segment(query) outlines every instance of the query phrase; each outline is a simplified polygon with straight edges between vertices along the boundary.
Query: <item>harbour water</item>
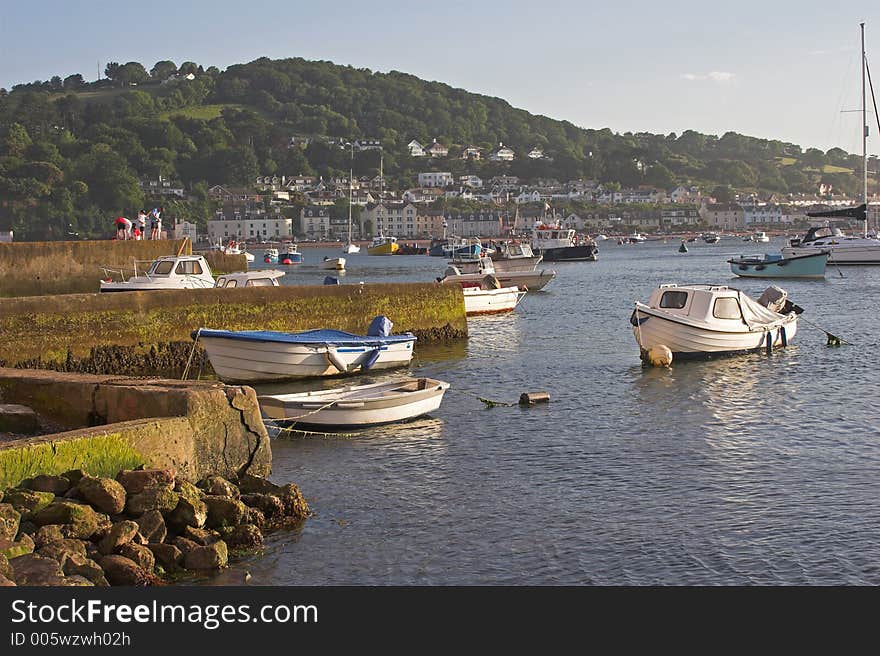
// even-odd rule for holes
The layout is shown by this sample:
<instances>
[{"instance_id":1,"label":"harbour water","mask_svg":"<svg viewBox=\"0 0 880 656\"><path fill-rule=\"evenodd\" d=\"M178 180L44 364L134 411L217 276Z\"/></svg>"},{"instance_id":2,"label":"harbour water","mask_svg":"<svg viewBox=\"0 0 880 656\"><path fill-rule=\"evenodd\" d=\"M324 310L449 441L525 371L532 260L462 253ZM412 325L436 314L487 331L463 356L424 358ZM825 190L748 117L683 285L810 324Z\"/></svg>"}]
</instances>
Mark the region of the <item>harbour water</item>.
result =
<instances>
[{"instance_id":1,"label":"harbour water","mask_svg":"<svg viewBox=\"0 0 880 656\"><path fill-rule=\"evenodd\" d=\"M316 514L298 530L269 536L266 555L236 565L251 572L253 584L308 585L498 584L517 585L720 584L819 585L880 584L880 438L875 401L880 357L873 311L880 296L880 267L828 268L825 281L777 281L806 312L803 316L853 344L829 348L822 332L802 323L792 346L782 351L702 361L674 362L671 369L642 368L628 320L634 300L646 300L652 288L663 282L730 284L756 296L772 282L734 278L725 260L731 256L779 249L783 240L757 245L726 239L715 245L694 243L687 254L678 253L679 240L621 246L602 241L598 262L552 264L558 275L545 291L529 294L514 314L469 319L470 339L453 345L417 346L411 374L445 379L453 386L432 418L367 431L355 437L316 437L274 440L274 480L297 482ZM351 254L342 283L431 280L443 274L446 260L424 256L376 257ZM316 269L320 259L337 251L304 249L305 263L284 279L288 284L318 284L328 272ZM501 406L487 408L477 396L514 403L524 391L549 391L552 403L528 408ZM315 382L257 388L261 391L302 390ZM324 381L330 387L352 381Z\"/></svg>"}]
</instances>

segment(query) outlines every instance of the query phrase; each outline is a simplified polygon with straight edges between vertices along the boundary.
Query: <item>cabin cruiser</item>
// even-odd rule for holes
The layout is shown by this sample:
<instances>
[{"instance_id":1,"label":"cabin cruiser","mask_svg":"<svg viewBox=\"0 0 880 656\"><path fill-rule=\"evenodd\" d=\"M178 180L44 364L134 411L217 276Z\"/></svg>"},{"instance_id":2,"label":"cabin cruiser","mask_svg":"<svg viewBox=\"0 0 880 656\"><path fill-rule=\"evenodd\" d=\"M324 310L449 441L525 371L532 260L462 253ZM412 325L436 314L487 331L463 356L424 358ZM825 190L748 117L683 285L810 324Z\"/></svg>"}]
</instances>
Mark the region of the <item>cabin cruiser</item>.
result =
<instances>
[{"instance_id":1,"label":"cabin cruiser","mask_svg":"<svg viewBox=\"0 0 880 656\"><path fill-rule=\"evenodd\" d=\"M180 256L162 256L154 260L142 276L137 273L137 261L135 265L135 275L125 280L123 271L102 267L105 276L100 282L100 292L147 291L175 289L212 288L216 285L209 266L203 255L182 255ZM113 275L117 275L122 279L118 281L113 279Z\"/></svg>"},{"instance_id":2,"label":"cabin cruiser","mask_svg":"<svg viewBox=\"0 0 880 656\"><path fill-rule=\"evenodd\" d=\"M535 255L530 244L516 240L496 244L490 255L496 272L529 271L534 271L543 259L541 255Z\"/></svg>"},{"instance_id":3,"label":"cabin cruiser","mask_svg":"<svg viewBox=\"0 0 880 656\"><path fill-rule=\"evenodd\" d=\"M535 225L532 242L532 248L541 255L546 262L567 261L597 261L598 248L594 241L588 238L581 239L574 229L564 229L558 225L548 225L541 223Z\"/></svg>"},{"instance_id":4,"label":"cabin cruiser","mask_svg":"<svg viewBox=\"0 0 880 656\"><path fill-rule=\"evenodd\" d=\"M798 316L802 309L788 301L786 292L778 287L768 287L757 301L737 289L728 286L663 284L653 291L647 304L636 302L630 320L634 336L640 348L643 360L654 346L664 346L677 356L698 356L735 353L784 346L796 335Z\"/></svg>"},{"instance_id":5,"label":"cabin cruiser","mask_svg":"<svg viewBox=\"0 0 880 656\"><path fill-rule=\"evenodd\" d=\"M789 241L789 245L782 248L781 252L784 257L795 257L814 253L829 252L828 263L833 264L880 264L880 240L868 237L856 237L846 236L838 227L818 226L810 228L804 238L794 238Z\"/></svg>"}]
</instances>

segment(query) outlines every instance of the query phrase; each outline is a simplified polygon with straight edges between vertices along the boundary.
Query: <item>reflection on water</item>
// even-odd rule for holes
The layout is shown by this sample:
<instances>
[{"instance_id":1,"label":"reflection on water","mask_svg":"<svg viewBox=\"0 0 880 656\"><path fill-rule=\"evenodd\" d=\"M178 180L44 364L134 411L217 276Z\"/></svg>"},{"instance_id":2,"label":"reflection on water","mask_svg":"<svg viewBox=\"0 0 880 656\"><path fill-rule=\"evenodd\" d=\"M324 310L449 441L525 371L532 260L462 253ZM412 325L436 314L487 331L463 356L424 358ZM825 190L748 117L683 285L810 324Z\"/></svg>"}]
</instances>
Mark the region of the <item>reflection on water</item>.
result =
<instances>
[{"instance_id":1,"label":"reflection on water","mask_svg":"<svg viewBox=\"0 0 880 656\"><path fill-rule=\"evenodd\" d=\"M732 279L725 259L742 252L742 244L724 241L714 246L695 243L686 256L677 254L677 244L604 245L598 262L554 264L558 277L541 293L530 294L512 315L469 319L470 339L452 344L418 344L410 370L375 373L357 382L373 382L404 373L450 381L442 407L429 418L408 424L375 428L352 437L274 440L273 480L298 483L316 514L296 532L271 535L266 556L245 563L256 584L878 584L880 551L880 437L873 393L880 364L877 333L870 318L880 291L880 268L847 268L842 278L830 270L826 282L786 281L790 298L808 310L804 316L854 344L828 349L823 333L804 324L788 350L701 361L674 362L670 369L642 368L628 321L634 299L646 300L653 286L662 282L732 284L757 297L769 282ZM431 280L446 267L442 257L380 258L352 255L346 281ZM548 391L551 403L532 407L485 406L477 396L514 404L525 391ZM349 378L284 385L288 391L353 383ZM293 277L320 281L323 273L302 268ZM770 253L781 244L763 245Z\"/></svg>"}]
</instances>

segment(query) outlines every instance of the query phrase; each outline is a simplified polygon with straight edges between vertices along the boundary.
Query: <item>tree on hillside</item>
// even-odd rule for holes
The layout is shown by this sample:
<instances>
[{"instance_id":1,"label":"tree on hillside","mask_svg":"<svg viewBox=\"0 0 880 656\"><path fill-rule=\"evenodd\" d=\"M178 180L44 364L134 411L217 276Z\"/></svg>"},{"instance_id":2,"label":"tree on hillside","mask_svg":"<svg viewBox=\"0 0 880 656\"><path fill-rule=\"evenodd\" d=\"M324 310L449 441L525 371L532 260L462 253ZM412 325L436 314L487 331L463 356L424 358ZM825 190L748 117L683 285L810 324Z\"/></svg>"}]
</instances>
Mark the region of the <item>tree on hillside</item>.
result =
<instances>
[{"instance_id":1,"label":"tree on hillside","mask_svg":"<svg viewBox=\"0 0 880 656\"><path fill-rule=\"evenodd\" d=\"M164 80L177 73L177 66L171 60L163 60L155 63L155 65L150 69L150 76L155 80Z\"/></svg>"},{"instance_id":2,"label":"tree on hillside","mask_svg":"<svg viewBox=\"0 0 880 656\"><path fill-rule=\"evenodd\" d=\"M179 75L195 74L199 72L200 65L190 61L185 61L187 62L182 63L178 70Z\"/></svg>"},{"instance_id":3,"label":"tree on hillside","mask_svg":"<svg viewBox=\"0 0 880 656\"><path fill-rule=\"evenodd\" d=\"M78 73L67 76L63 81L62 85L65 90L75 91L81 89L85 84L83 77L81 74Z\"/></svg>"}]
</instances>

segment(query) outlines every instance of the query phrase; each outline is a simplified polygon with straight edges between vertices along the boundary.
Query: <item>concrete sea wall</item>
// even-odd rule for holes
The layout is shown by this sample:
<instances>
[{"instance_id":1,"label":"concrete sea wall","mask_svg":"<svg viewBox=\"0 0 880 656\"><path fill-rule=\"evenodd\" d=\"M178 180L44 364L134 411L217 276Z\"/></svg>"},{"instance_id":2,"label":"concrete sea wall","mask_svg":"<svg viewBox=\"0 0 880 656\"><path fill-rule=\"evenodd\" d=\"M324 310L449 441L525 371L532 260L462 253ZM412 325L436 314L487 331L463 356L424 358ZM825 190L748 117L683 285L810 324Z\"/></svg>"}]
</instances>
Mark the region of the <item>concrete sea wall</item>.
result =
<instances>
[{"instance_id":1,"label":"concrete sea wall","mask_svg":"<svg viewBox=\"0 0 880 656\"><path fill-rule=\"evenodd\" d=\"M394 332L412 331L423 341L466 338L467 324L461 287L434 283L352 285L295 286L243 289L208 289L73 295L0 299L0 366L49 369L98 374L152 375L180 376L192 352L191 332L201 327L237 330L264 329L290 332L316 328L331 328L364 334L374 316L384 314L394 322ZM201 349L196 350L194 362L201 358Z\"/></svg>"},{"instance_id":2,"label":"concrete sea wall","mask_svg":"<svg viewBox=\"0 0 880 656\"><path fill-rule=\"evenodd\" d=\"M57 433L0 441L0 488L16 485L22 480L40 474L59 474L72 469L84 469L93 475L112 476L119 470L141 466L174 469L189 480L198 480L213 473L226 477L239 477L246 473L267 476L271 471L271 449L254 390L249 387L230 386L204 381L149 380L0 368L0 403L19 404L32 408Z\"/></svg>"},{"instance_id":3,"label":"concrete sea wall","mask_svg":"<svg viewBox=\"0 0 880 656\"><path fill-rule=\"evenodd\" d=\"M99 287L99 281L104 274L102 267L125 270L127 276L132 273L135 261L139 261L139 270L143 271L145 263L163 255L188 254L192 252L189 240L120 241L112 240L70 242L24 242L0 243L0 297L14 297L96 292ZM244 255L226 255L215 251L204 254L214 273L246 270L247 263Z\"/></svg>"}]
</instances>

